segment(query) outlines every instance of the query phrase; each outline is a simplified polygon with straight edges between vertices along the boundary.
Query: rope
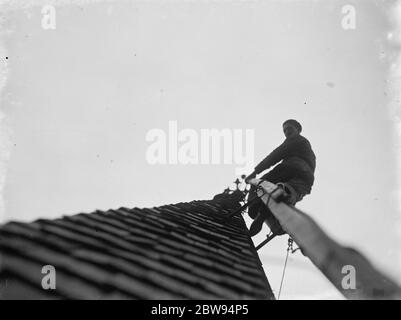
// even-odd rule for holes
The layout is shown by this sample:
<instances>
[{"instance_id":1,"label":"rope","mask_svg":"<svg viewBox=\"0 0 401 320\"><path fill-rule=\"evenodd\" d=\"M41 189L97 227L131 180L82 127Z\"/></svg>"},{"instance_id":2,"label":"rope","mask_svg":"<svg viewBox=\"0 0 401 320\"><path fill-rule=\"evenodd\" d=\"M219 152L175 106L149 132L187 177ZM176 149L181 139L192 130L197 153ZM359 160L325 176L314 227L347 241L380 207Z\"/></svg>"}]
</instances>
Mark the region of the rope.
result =
<instances>
[{"instance_id":1,"label":"rope","mask_svg":"<svg viewBox=\"0 0 401 320\"><path fill-rule=\"evenodd\" d=\"M255 191L256 195L250 199L248 198L247 202L244 203L241 207L236 210L235 210L226 216L225 219L229 219L236 215L236 214L241 213L248 207L248 208L255 204L257 200L267 194L268 196L266 206L268 206L273 194L278 190L281 189L278 185L271 192L267 192L261 187L261 183L265 180L261 180L256 186L256 190ZM258 196L258 191L259 193L261 190L262 194Z\"/></svg>"},{"instance_id":2,"label":"rope","mask_svg":"<svg viewBox=\"0 0 401 320\"><path fill-rule=\"evenodd\" d=\"M285 272L290 251L294 251L292 249L292 245L293 241L289 236L288 243L287 252L284 266L281 280L280 287L278 295L278 299L279 301L282 289L283 282L284 280Z\"/></svg>"},{"instance_id":3,"label":"rope","mask_svg":"<svg viewBox=\"0 0 401 320\"><path fill-rule=\"evenodd\" d=\"M236 210L227 215L225 218L228 219L232 218L235 215L239 213L242 213L246 208L251 206L255 203L258 198L257 194L256 196L255 196L246 202L246 203Z\"/></svg>"},{"instance_id":4,"label":"rope","mask_svg":"<svg viewBox=\"0 0 401 320\"><path fill-rule=\"evenodd\" d=\"M262 191L262 195L260 196L257 195L257 193L256 191L256 195L250 199L242 206L236 210L232 212L225 217L225 219L229 219L233 217L235 215L239 213L242 213L246 208L251 206L256 203L257 200L266 194L266 193L258 184L258 188L257 191L261 191Z\"/></svg>"}]
</instances>

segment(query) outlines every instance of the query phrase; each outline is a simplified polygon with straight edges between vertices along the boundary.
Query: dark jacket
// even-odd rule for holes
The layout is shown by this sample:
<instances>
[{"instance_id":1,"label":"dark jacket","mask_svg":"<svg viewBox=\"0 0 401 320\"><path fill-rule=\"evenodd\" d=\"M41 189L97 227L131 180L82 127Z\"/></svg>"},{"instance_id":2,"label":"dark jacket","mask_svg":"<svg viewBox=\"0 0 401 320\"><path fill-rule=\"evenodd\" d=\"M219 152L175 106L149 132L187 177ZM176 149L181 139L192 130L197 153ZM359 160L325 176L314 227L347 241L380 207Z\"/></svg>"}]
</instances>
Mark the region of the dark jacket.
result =
<instances>
[{"instance_id":1,"label":"dark jacket","mask_svg":"<svg viewBox=\"0 0 401 320\"><path fill-rule=\"evenodd\" d=\"M297 135L286 139L279 147L274 150L263 160L255 167L255 173L258 174L266 170L281 161L280 165L274 168L271 176L275 176L274 181L276 177L282 175L282 177L278 177L277 179L284 182L295 178L299 178L305 182L305 191L302 193L309 193L314 181L314 173L316 165L316 158L309 142L306 138L300 135Z\"/></svg>"}]
</instances>

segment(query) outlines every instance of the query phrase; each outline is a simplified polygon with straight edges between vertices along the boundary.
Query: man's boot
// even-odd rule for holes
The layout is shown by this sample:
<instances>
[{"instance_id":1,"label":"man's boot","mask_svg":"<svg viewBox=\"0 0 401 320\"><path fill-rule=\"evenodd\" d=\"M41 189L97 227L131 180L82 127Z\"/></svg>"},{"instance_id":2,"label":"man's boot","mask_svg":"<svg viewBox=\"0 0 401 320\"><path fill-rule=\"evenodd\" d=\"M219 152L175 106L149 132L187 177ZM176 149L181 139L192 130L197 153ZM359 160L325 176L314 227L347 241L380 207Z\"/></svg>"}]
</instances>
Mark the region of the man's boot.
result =
<instances>
[{"instance_id":1,"label":"man's boot","mask_svg":"<svg viewBox=\"0 0 401 320\"><path fill-rule=\"evenodd\" d=\"M285 232L282 228L278 221L273 215L269 209L265 206L260 206L259 209L258 213L256 217L251 225L249 229L249 235L252 237L259 233L263 227L263 223L266 222L272 233L276 235L280 235L285 234Z\"/></svg>"}]
</instances>

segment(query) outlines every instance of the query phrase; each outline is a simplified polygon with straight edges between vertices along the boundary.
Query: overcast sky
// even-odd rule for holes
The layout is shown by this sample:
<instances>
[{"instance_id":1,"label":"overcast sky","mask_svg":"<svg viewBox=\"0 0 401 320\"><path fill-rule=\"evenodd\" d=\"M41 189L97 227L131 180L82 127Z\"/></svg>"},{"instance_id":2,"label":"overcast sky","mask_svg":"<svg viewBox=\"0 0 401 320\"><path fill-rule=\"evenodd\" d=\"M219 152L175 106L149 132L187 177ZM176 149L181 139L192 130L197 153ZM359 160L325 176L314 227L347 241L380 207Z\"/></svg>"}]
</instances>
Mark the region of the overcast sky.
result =
<instances>
[{"instance_id":1,"label":"overcast sky","mask_svg":"<svg viewBox=\"0 0 401 320\"><path fill-rule=\"evenodd\" d=\"M146 138L152 128L164 130L170 147L169 121L176 122L178 131L191 128L200 137L202 129L242 129L254 130L254 158L256 164L285 139L280 126L285 119L294 118L302 123L304 136L308 138L317 156L316 180L311 194L296 206L309 214L337 241L357 248L375 264L401 282L399 227L400 219L397 192L397 143L394 115L389 108L388 82L396 57L395 31L391 19L394 1L186 1L104 2L56 6L56 29L45 30L42 25L41 5L8 11L2 36L5 52L1 52L1 63L7 67L7 81L2 93L1 116L4 173L2 221L17 220L27 221L101 209L154 206L210 198L222 191L236 178L235 170L240 164L150 164L146 156L151 143ZM340 298L335 289L299 252L289 259L282 298ZM268 278L277 295L286 250L287 237L283 236L262 249L260 254ZM342 6L351 4L356 10L356 28L345 30L342 26ZM259 242L266 234L259 234L254 241Z\"/></svg>"}]
</instances>

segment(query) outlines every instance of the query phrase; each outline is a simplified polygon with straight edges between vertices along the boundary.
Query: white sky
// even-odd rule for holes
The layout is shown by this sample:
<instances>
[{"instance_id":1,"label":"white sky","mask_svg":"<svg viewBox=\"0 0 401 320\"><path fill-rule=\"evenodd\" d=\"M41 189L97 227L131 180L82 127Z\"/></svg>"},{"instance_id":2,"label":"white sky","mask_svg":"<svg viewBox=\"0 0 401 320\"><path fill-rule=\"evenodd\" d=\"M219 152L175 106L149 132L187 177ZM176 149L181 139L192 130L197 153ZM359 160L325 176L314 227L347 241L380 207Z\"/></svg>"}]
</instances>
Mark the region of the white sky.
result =
<instances>
[{"instance_id":1,"label":"white sky","mask_svg":"<svg viewBox=\"0 0 401 320\"><path fill-rule=\"evenodd\" d=\"M196 1L154 1L148 2L118 2L56 7L57 30L44 30L41 26L41 6L7 12L5 23L8 31L2 35L7 57L8 78L2 94L2 134L9 133L8 147L3 156L9 151L3 195L4 206L3 221L14 219L27 221L101 209L152 206L210 198L224 189L235 179L235 165L149 165L146 160L146 133L155 127L168 131L168 120L177 120L179 129L226 128L255 129L255 159L257 163L284 139L281 123L288 118L298 119L304 127L303 135L310 140L317 157L316 181L312 193L297 206L308 213L339 242L356 247L381 268L397 279L401 279L400 263L400 244L396 226L401 223L397 205L396 146L393 122L387 108L389 98L386 85L390 64L394 61L395 51L388 36L391 26L386 16L393 1L237 1ZM339 298L338 293L307 260L297 253L289 261L282 298ZM277 295L285 254L287 237L282 237L261 250L261 257L269 280ZM343 30L341 8L347 4L355 5L357 22L355 30ZM259 235L254 242L259 242L265 235Z\"/></svg>"}]
</instances>

